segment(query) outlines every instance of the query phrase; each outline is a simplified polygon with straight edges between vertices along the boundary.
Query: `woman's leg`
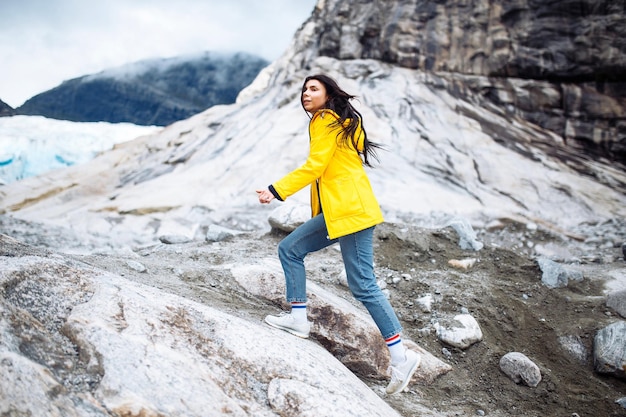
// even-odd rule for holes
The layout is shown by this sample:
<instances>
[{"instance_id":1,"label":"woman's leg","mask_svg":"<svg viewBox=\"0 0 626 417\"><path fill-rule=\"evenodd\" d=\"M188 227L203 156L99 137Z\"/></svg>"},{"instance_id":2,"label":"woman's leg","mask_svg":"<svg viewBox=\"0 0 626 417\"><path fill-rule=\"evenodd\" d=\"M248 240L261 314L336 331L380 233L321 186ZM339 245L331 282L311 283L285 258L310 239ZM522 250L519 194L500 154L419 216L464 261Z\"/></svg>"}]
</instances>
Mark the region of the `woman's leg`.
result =
<instances>
[{"instance_id":1,"label":"woman's leg","mask_svg":"<svg viewBox=\"0 0 626 417\"><path fill-rule=\"evenodd\" d=\"M394 394L403 390L409 383L413 374L419 366L421 358L416 352L406 350L402 342L400 334L402 329L398 319L391 305L382 292L376 281L373 268L373 237L374 227L344 237L339 238L349 286L355 298L363 303L377 325L389 349L391 357L391 380L385 391L389 394Z\"/></svg>"},{"instance_id":2,"label":"woman's leg","mask_svg":"<svg viewBox=\"0 0 626 417\"><path fill-rule=\"evenodd\" d=\"M306 308L306 276L304 264L304 259L307 254L321 249L333 243L327 236L327 231L323 215L319 215L300 226L280 242L278 249L279 256L284 272L286 283L286 298L291 304L291 313L278 316L269 315L264 319L270 325L303 338L308 338L310 330L310 324L307 319Z\"/></svg>"},{"instance_id":3,"label":"woman's leg","mask_svg":"<svg viewBox=\"0 0 626 417\"><path fill-rule=\"evenodd\" d=\"M402 329L399 321L391 305L382 292L376 281L373 266L373 237L374 227L339 238L340 245L349 287L356 299L364 305L377 325L384 339L390 338L400 333Z\"/></svg>"},{"instance_id":4,"label":"woman's leg","mask_svg":"<svg viewBox=\"0 0 626 417\"><path fill-rule=\"evenodd\" d=\"M288 302L306 302L306 274L304 264L304 259L306 255L324 248L335 242L335 240L330 240L327 235L327 231L323 215L322 213L306 222L297 228L281 241L278 246L278 252L280 261L284 272L286 283L286 298Z\"/></svg>"}]
</instances>

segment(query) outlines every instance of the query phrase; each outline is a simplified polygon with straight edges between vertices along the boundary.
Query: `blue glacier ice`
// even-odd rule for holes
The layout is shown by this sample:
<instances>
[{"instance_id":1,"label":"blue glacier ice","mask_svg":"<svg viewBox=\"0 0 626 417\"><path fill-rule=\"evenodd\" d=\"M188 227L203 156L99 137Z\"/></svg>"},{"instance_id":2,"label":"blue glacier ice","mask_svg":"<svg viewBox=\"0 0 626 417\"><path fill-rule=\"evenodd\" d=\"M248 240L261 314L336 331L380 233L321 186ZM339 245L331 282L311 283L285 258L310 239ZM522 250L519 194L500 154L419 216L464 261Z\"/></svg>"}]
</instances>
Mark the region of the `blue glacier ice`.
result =
<instances>
[{"instance_id":1,"label":"blue glacier ice","mask_svg":"<svg viewBox=\"0 0 626 417\"><path fill-rule=\"evenodd\" d=\"M149 126L140 126L128 123L84 122L74 122L51 119L40 116L14 116L0 118L0 185L6 184L57 169L88 162L99 153L110 149L116 144L159 131L161 127Z\"/></svg>"}]
</instances>

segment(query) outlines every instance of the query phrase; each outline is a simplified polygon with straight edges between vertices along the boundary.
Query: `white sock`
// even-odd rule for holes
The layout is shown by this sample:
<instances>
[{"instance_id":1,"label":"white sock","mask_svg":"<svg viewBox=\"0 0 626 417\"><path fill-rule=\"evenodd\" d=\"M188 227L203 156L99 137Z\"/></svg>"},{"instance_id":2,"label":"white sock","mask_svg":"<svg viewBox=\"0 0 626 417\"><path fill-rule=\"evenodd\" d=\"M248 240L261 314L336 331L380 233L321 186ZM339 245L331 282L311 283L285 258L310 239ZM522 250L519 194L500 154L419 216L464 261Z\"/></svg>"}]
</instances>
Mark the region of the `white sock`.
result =
<instances>
[{"instance_id":1,"label":"white sock","mask_svg":"<svg viewBox=\"0 0 626 417\"><path fill-rule=\"evenodd\" d=\"M385 340L386 343L390 352L391 360L392 365L397 365L404 362L406 359L406 349L403 344L400 334L397 334Z\"/></svg>"},{"instance_id":2,"label":"white sock","mask_svg":"<svg viewBox=\"0 0 626 417\"><path fill-rule=\"evenodd\" d=\"M292 309L291 310L291 314L295 321L300 322L306 322L307 318L306 303L300 302L292 302L291 305Z\"/></svg>"}]
</instances>

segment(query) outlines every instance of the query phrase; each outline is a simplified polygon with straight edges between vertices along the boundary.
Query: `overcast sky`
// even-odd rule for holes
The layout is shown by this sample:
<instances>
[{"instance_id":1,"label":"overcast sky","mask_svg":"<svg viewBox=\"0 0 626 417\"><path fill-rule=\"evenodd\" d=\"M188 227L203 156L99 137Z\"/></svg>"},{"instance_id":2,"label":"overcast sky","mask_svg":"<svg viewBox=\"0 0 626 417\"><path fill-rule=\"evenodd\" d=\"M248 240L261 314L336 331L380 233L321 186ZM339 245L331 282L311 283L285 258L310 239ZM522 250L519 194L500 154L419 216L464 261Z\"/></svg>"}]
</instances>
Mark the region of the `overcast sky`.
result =
<instances>
[{"instance_id":1,"label":"overcast sky","mask_svg":"<svg viewBox=\"0 0 626 417\"><path fill-rule=\"evenodd\" d=\"M59 85L62 81L147 58L169 57L205 51L248 52L272 61L280 56L288 46L296 31L310 15L317 0L68 0L0 0L0 99L13 107L17 107L32 96Z\"/></svg>"}]
</instances>

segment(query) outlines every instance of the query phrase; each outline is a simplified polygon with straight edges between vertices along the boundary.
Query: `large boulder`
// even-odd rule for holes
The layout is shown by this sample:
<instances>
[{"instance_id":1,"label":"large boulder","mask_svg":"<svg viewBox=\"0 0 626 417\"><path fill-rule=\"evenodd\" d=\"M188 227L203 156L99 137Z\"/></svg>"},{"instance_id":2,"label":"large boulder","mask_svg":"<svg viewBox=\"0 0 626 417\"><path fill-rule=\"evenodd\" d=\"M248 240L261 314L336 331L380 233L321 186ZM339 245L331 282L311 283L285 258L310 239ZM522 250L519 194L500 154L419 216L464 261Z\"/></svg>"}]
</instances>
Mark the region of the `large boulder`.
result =
<instances>
[{"instance_id":1,"label":"large boulder","mask_svg":"<svg viewBox=\"0 0 626 417\"><path fill-rule=\"evenodd\" d=\"M338 296L333 294L314 282L308 281L307 286L308 299L307 306L308 317L313 322L312 336L352 371L364 377L378 379L389 379L390 356L380 332L367 312L362 307L358 307ZM250 293L276 303L286 309L290 308L285 300L285 284L279 261L275 259L265 259L262 264L236 265L231 271L237 283ZM418 352L422 357L421 365L415 375L415 380L430 381L452 370L451 366L443 362L405 337L407 347Z\"/></svg>"},{"instance_id":2,"label":"large boulder","mask_svg":"<svg viewBox=\"0 0 626 417\"><path fill-rule=\"evenodd\" d=\"M619 321L611 324L598 331L594 340L594 365L595 369L598 373L607 374L626 380L626 321Z\"/></svg>"},{"instance_id":3,"label":"large boulder","mask_svg":"<svg viewBox=\"0 0 626 417\"><path fill-rule=\"evenodd\" d=\"M392 408L319 344L297 338L253 320L94 268L65 256L31 248L0 234L0 394L0 415L125 416L206 415L257 416L333 416L339 414L349 416L400 416Z\"/></svg>"}]
</instances>

